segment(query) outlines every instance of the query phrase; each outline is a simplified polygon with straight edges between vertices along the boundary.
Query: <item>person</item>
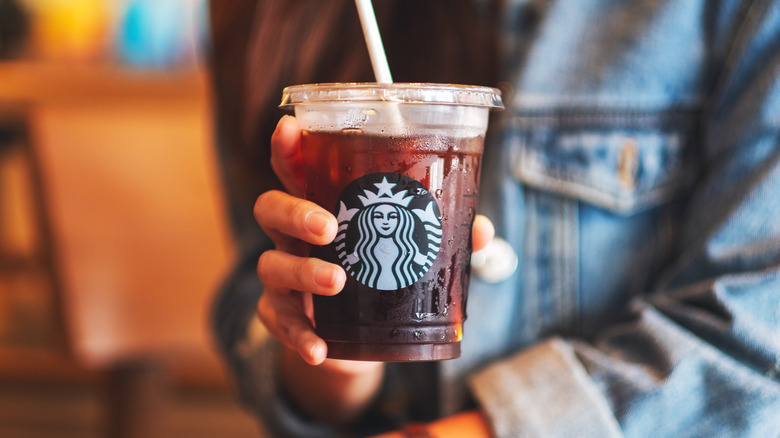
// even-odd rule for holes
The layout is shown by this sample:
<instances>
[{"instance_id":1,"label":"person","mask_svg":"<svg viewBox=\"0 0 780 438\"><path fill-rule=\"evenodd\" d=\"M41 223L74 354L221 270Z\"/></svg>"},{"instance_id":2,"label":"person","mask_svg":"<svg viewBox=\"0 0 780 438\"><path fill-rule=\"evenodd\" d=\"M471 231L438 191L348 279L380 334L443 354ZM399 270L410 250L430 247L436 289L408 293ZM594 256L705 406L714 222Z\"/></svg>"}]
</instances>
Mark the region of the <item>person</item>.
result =
<instances>
[{"instance_id":1,"label":"person","mask_svg":"<svg viewBox=\"0 0 780 438\"><path fill-rule=\"evenodd\" d=\"M460 359L427 363L377 363L327 360L325 343L311 330L310 296L338 294L346 275L341 268L301 255L304 243L327 244L337 236L337 220L330 212L303 200L297 120L274 112L283 86L302 83L372 81L370 65L352 1L262 1L212 2L213 72L225 181L241 257L214 304L214 329L242 400L273 436L329 437L362 436L406 429L405 436L654 437L780 437L780 199L775 192L780 183L780 1L612 0L384 1L374 5L396 81L447 82L497 86L503 90L506 110L492 115L481 171L480 219L475 222L475 246L494 252L489 263L474 267ZM257 335L262 325L271 337Z\"/></svg>"}]
</instances>

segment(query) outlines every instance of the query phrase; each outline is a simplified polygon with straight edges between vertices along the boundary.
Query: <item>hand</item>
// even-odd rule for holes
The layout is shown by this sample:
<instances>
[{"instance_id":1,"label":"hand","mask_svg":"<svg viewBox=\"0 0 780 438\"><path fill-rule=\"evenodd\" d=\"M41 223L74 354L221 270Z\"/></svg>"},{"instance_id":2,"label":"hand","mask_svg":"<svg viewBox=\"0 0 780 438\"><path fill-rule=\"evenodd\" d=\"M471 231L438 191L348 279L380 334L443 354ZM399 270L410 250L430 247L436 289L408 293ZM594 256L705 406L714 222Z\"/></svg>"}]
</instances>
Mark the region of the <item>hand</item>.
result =
<instances>
[{"instance_id":1,"label":"hand","mask_svg":"<svg viewBox=\"0 0 780 438\"><path fill-rule=\"evenodd\" d=\"M275 244L275 249L264 252L258 261L257 274L264 286L264 292L258 304L258 315L270 334L287 346L280 356L282 381L301 408L314 418L331 423L343 423L355 417L366 407L380 387L384 370L383 363L327 359L327 345L313 330L312 294L333 295L340 292L346 282L346 272L339 266L314 258L304 257L307 244L324 245L333 241L337 231L337 220L331 213L311 202L303 199L303 170L300 147L300 129L295 117L285 116L280 121L271 139L271 164L274 171L290 194L272 190L261 195L255 203L254 214L258 223ZM475 251L484 247L493 238L493 225L486 217L478 216L475 220L473 238Z\"/></svg>"},{"instance_id":2,"label":"hand","mask_svg":"<svg viewBox=\"0 0 780 438\"><path fill-rule=\"evenodd\" d=\"M299 198L303 195L302 168L300 146L300 130L295 117L282 117L271 140L271 162L273 169L290 194L272 190L260 196L255 204L254 213L258 223L275 244L275 249L264 252L258 261L257 273L265 288L258 305L258 315L270 334L287 346L280 353L280 380L298 405L313 418L330 423L344 423L359 415L380 387L384 370L383 364L375 362L362 362L326 359L327 345L313 331L312 294L332 295L341 291L347 276L341 267L315 258L304 257L307 243L321 245L330 243L336 235L337 222L334 216L315 204Z\"/></svg>"},{"instance_id":3,"label":"hand","mask_svg":"<svg viewBox=\"0 0 780 438\"><path fill-rule=\"evenodd\" d=\"M300 146L300 132L296 119L286 116L281 119L271 139L271 164L278 177L290 194L277 191L266 192L258 198L254 208L255 219L275 244L275 249L263 253L258 262L257 273L264 286L264 292L258 305L258 314L269 333L291 349L296 351L308 364L319 365L326 359L327 347L323 340L316 335L312 328L312 315L311 294L332 295L338 293L343 287L346 277L344 270L340 267L317 259L304 257L306 244L325 245L334 239L338 225L332 214L315 204L300 198L303 193L302 168Z\"/></svg>"}]
</instances>

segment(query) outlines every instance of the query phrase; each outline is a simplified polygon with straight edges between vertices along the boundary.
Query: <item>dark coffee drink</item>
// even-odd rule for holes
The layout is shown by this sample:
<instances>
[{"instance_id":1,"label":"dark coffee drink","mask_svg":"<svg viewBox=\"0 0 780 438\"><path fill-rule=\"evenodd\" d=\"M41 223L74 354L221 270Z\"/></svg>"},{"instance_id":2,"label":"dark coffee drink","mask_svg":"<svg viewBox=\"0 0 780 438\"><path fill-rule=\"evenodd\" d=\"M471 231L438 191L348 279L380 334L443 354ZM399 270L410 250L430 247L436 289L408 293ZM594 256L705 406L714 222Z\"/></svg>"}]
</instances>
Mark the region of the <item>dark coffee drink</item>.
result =
<instances>
[{"instance_id":1,"label":"dark coffee drink","mask_svg":"<svg viewBox=\"0 0 780 438\"><path fill-rule=\"evenodd\" d=\"M301 147L304 171L305 197L335 214L340 226L333 244L310 247L310 255L342 266L348 275L344 289L334 297L314 296L315 331L328 343L328 357L355 360L400 361L438 360L459 357L470 272L471 235L477 200L480 163L489 108L502 106L498 90L488 88L430 84L322 84L286 88L283 105L293 105L302 130Z\"/></svg>"},{"instance_id":2,"label":"dark coffee drink","mask_svg":"<svg viewBox=\"0 0 780 438\"><path fill-rule=\"evenodd\" d=\"M333 297L314 296L316 333L328 342L330 357L387 361L432 360L457 357L462 334L471 249L471 227L475 213L483 138L457 138L441 136L400 137L367 135L353 130L337 133L304 131L301 145L305 170L306 198L333 212L339 219L339 232L333 244L311 248L311 255L344 267L348 274L344 291Z\"/></svg>"}]
</instances>

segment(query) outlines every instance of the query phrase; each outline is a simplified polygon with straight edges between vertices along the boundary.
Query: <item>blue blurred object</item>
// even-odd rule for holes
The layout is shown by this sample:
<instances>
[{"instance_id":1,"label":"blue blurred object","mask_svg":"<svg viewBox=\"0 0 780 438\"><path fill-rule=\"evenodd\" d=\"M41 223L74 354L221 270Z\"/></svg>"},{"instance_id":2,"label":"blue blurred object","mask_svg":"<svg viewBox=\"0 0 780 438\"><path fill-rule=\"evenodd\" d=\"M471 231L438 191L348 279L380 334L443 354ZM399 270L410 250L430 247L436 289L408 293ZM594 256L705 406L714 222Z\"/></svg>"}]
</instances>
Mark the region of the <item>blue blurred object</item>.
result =
<instances>
[{"instance_id":1,"label":"blue blurred object","mask_svg":"<svg viewBox=\"0 0 780 438\"><path fill-rule=\"evenodd\" d=\"M164 68L177 66L192 61L196 56L196 51L203 42L203 34L204 21L198 16L205 2L188 0L130 0L120 22L117 38L119 56L121 60L132 66L144 68Z\"/></svg>"}]
</instances>

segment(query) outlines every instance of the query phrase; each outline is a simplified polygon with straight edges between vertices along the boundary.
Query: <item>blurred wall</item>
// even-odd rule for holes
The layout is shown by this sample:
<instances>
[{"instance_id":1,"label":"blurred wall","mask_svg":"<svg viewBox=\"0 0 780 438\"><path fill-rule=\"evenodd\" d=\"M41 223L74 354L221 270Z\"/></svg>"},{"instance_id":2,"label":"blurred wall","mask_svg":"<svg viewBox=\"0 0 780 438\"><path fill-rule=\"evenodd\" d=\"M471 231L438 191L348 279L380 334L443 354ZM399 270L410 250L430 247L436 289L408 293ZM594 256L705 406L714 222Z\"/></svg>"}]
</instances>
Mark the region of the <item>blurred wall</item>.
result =
<instances>
[{"instance_id":1,"label":"blurred wall","mask_svg":"<svg viewBox=\"0 0 780 438\"><path fill-rule=\"evenodd\" d=\"M222 189L213 144L211 95L204 60L208 39L205 0L0 0L0 10L13 11L15 19L0 25L0 35L15 35L1 40L0 79L0 356L17 358L0 362L0 372L35 374L36 367L51 373L51 367L24 359L26 351L64 351L77 367L99 369L139 356L160 358L185 379L224 383L225 379L212 347L208 326L209 305L232 260L233 247L225 220Z\"/></svg>"}]
</instances>

